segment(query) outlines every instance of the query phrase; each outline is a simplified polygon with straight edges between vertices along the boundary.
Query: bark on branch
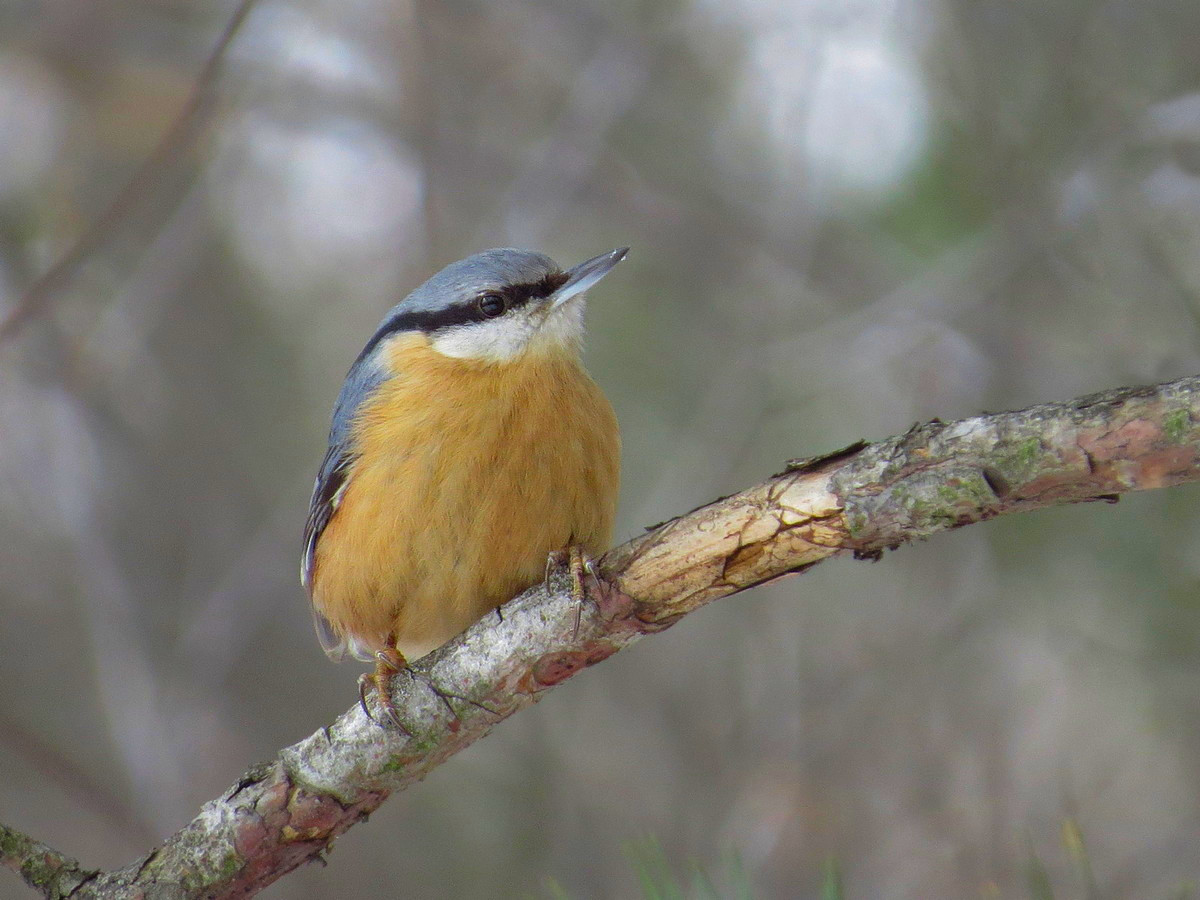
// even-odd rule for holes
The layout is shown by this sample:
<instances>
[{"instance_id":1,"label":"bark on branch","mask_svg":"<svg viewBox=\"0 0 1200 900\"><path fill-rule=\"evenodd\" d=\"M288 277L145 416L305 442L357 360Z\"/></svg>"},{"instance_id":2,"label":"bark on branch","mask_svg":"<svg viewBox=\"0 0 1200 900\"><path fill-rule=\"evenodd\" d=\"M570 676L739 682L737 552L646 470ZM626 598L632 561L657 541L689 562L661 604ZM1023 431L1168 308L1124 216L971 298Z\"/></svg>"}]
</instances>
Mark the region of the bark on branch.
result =
<instances>
[{"instance_id":1,"label":"bark on branch","mask_svg":"<svg viewBox=\"0 0 1200 900\"><path fill-rule=\"evenodd\" d=\"M1008 513L1089 500L1115 501L1120 493L1200 480L1200 376L1149 388L1123 389L1007 413L981 415L949 424L933 421L880 443L856 445L828 456L791 462L784 473L656 527L603 556L583 608L572 600L569 579L562 572L524 593L415 666L409 678L398 678L394 696L406 729L380 728L355 706L331 724L245 774L227 793L205 805L196 819L142 859L117 872L93 872L11 830L0 829L0 860L52 897L228 898L249 896L295 868L320 856L338 836L378 807L391 793L404 789L555 685L708 602L844 553L871 559L910 540Z\"/></svg>"}]
</instances>

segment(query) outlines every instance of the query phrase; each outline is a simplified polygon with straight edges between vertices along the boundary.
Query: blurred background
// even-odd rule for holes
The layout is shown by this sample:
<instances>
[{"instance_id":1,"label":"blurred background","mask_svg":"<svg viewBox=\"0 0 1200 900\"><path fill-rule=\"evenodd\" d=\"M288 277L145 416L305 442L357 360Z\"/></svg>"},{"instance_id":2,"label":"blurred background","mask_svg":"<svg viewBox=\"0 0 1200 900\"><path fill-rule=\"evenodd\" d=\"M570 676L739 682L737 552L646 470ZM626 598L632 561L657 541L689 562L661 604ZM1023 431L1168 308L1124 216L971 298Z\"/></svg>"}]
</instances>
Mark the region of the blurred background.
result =
<instances>
[{"instance_id":1,"label":"blurred background","mask_svg":"<svg viewBox=\"0 0 1200 900\"><path fill-rule=\"evenodd\" d=\"M124 202L81 268L0 346L0 818L99 868L124 865L183 824L252 764L312 732L355 702L358 667L324 660L295 574L307 501L341 378L386 308L443 265L487 246L537 247L567 265L627 243L634 251L592 297L587 363L616 406L625 435L624 490L617 538L777 472L785 459L890 435L933 415L946 419L1200 372L1200 6L1192 0L447 0L259 0L228 51L208 118ZM630 847L652 840L683 883L698 865L723 893L748 884L757 897L817 896L834 865L850 897L1025 897L1042 880L1060 896L1189 897L1200 874L1200 488L1194 486L980 524L866 564L846 560L712 606L568 683L349 832L329 857L268 889L271 898L632 896L639 892ZM8 0L0 6L0 319L112 202L175 120L236 6L168 0ZM3 872L0 897L29 895Z\"/></svg>"}]
</instances>

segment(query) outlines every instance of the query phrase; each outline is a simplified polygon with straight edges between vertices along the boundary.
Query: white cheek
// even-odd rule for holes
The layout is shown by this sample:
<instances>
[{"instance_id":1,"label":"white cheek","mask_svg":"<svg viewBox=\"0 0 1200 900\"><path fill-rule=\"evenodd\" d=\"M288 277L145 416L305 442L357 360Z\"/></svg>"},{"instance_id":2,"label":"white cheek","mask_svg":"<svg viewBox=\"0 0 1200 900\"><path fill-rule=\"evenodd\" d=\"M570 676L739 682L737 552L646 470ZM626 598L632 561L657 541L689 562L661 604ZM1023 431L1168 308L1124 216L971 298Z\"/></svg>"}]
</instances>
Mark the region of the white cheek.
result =
<instances>
[{"instance_id":1,"label":"white cheek","mask_svg":"<svg viewBox=\"0 0 1200 900\"><path fill-rule=\"evenodd\" d=\"M567 346L577 347L581 343L584 331L584 315L585 307L582 295L574 298L552 311L533 337L532 344L548 348L557 348Z\"/></svg>"},{"instance_id":2,"label":"white cheek","mask_svg":"<svg viewBox=\"0 0 1200 900\"><path fill-rule=\"evenodd\" d=\"M511 359L521 352L528 342L532 328L527 319L514 317L506 317L500 320L453 327L443 331L432 338L431 345L438 352L448 357L482 359L503 361Z\"/></svg>"},{"instance_id":3,"label":"white cheek","mask_svg":"<svg viewBox=\"0 0 1200 900\"><path fill-rule=\"evenodd\" d=\"M584 327L584 304L581 296L569 301L553 311L539 323L525 315L511 315L495 320L447 328L431 338L431 347L445 356L502 362L511 360L527 350L543 351L570 348L577 350L582 338Z\"/></svg>"}]
</instances>

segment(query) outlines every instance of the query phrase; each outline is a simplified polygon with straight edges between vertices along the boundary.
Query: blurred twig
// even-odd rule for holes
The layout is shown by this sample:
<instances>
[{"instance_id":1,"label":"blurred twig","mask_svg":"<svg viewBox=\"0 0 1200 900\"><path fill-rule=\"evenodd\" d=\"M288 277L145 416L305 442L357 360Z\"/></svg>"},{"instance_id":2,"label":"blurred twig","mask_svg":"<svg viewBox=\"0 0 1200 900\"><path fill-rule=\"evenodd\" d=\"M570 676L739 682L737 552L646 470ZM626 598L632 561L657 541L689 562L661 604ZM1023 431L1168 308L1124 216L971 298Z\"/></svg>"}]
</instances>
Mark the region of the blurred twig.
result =
<instances>
[{"instance_id":1,"label":"blurred twig","mask_svg":"<svg viewBox=\"0 0 1200 900\"><path fill-rule=\"evenodd\" d=\"M0 824L0 863L22 876L30 886L43 890L48 897L68 897L84 883L97 875L95 871L84 870L78 862L12 828Z\"/></svg>"},{"instance_id":2,"label":"blurred twig","mask_svg":"<svg viewBox=\"0 0 1200 900\"><path fill-rule=\"evenodd\" d=\"M170 127L150 154L104 212L79 236L69 250L27 289L17 303L0 322L0 344L13 337L78 270L91 254L98 250L142 199L153 194L158 181L192 141L213 106L216 95L213 89L230 45L257 0L241 1L196 78L192 92Z\"/></svg>"},{"instance_id":3,"label":"blurred twig","mask_svg":"<svg viewBox=\"0 0 1200 900\"><path fill-rule=\"evenodd\" d=\"M603 556L582 609L573 595L571 578L562 571L521 595L409 670L410 677L396 680L393 699L403 714L404 727L383 729L356 705L337 721L250 771L226 794L206 805L195 820L141 860L119 871L99 874L74 890L74 897L134 897L148 887L181 898L247 897L304 863L321 857L337 837L376 809L390 794L413 784L550 688L648 634L663 630L706 603L846 553L871 560L906 542L1000 515L1073 502L1117 499L1119 493L1200 481L1200 376L1150 388L1123 389L1008 413L982 415L949 424L933 421L875 445L859 444L828 456L791 462L785 471L756 486L660 525ZM43 857L55 865L76 866L23 836L3 832L5 862L27 878Z\"/></svg>"}]
</instances>

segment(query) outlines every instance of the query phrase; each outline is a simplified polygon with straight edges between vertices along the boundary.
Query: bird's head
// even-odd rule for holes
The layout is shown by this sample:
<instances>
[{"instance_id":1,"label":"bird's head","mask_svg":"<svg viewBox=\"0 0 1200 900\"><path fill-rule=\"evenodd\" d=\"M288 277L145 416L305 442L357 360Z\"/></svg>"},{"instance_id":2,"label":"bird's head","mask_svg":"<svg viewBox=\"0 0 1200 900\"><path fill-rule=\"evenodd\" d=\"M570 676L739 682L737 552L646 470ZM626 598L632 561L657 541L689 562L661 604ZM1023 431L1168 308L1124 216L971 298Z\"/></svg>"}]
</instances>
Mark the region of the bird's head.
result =
<instances>
[{"instance_id":1,"label":"bird's head","mask_svg":"<svg viewBox=\"0 0 1200 900\"><path fill-rule=\"evenodd\" d=\"M618 249L564 270L542 253L507 248L484 251L449 265L420 286L390 311L371 344L398 333L417 331L425 334L434 350L448 357L504 362L532 351L577 351L583 333L584 293L624 258L629 248Z\"/></svg>"}]
</instances>

